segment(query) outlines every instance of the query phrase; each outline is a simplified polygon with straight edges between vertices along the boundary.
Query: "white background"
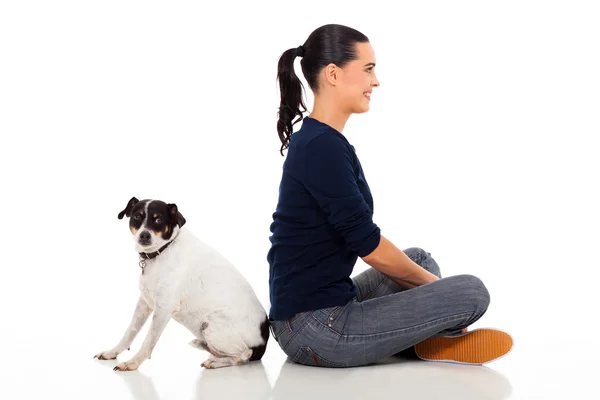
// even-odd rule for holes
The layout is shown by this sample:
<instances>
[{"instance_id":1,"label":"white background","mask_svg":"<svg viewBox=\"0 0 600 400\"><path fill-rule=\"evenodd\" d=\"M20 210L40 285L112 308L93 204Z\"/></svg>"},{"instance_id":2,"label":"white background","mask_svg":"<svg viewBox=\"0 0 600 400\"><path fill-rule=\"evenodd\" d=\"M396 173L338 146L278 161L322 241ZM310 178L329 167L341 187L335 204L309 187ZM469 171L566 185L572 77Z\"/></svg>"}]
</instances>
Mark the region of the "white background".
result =
<instances>
[{"instance_id":1,"label":"white background","mask_svg":"<svg viewBox=\"0 0 600 400\"><path fill-rule=\"evenodd\" d=\"M312 2L3 1L0 5L0 96L2 248L0 398L27 398L57 394L64 398L302 398L406 395L412 398L564 399L583 387L595 391L598 288L600 84L600 11L595 1L451 1L387 2L373 1ZM368 35L374 48L381 87L375 90L369 113L351 116L344 133L356 148L375 200L375 221L399 248L421 247L432 253L446 276L467 272L481 277L491 291L491 308L476 325L505 329L515 337L514 352L485 368L397 362L364 368L326 371L290 365L273 340L261 364L206 372L199 365L208 355L188 347L189 332L171 322L150 359L136 372L121 375L111 370L115 363L92 360L94 353L113 347L125 328L135 305L139 269L126 221L116 217L132 196L176 202L192 230L237 265L268 310L268 230L276 203L283 159L275 127L280 95L275 81L277 61L282 52L303 43L313 29L330 22L348 25ZM142 342L140 338L120 359L127 360ZM359 260L355 274L369 267Z\"/></svg>"}]
</instances>

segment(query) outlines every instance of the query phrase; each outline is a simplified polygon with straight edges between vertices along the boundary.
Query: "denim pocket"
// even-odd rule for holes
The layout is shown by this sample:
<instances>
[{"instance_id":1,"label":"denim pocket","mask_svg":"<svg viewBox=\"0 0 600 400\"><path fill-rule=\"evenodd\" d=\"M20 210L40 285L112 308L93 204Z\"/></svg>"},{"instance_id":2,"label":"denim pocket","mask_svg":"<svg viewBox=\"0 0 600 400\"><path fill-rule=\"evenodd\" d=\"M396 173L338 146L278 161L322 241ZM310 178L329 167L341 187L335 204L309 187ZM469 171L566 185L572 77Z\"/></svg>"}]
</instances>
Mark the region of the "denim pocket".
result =
<instances>
[{"instance_id":1,"label":"denim pocket","mask_svg":"<svg viewBox=\"0 0 600 400\"><path fill-rule=\"evenodd\" d=\"M288 326L286 321L279 321L271 320L270 323L271 332L273 337L278 341L279 336L287 330L289 330Z\"/></svg>"},{"instance_id":2,"label":"denim pocket","mask_svg":"<svg viewBox=\"0 0 600 400\"><path fill-rule=\"evenodd\" d=\"M301 312L286 320L271 321L271 331L276 340L279 344L283 351L287 354L289 350L287 349L290 345L306 326L310 318L310 312Z\"/></svg>"},{"instance_id":3,"label":"denim pocket","mask_svg":"<svg viewBox=\"0 0 600 400\"><path fill-rule=\"evenodd\" d=\"M342 363L330 361L322 357L314 351L311 347L307 346L302 346L297 352L292 361L299 364L311 366L330 367L345 367L346 365Z\"/></svg>"}]
</instances>

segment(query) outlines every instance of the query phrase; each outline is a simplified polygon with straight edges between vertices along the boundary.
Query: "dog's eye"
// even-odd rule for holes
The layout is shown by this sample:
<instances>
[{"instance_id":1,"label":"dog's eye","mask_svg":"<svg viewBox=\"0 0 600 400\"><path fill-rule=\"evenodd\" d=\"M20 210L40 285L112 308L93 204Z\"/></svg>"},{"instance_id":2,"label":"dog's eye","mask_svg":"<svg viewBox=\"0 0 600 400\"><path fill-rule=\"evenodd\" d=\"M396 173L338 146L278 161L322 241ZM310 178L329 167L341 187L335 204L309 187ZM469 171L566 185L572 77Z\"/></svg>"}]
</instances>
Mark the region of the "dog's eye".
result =
<instances>
[{"instance_id":1,"label":"dog's eye","mask_svg":"<svg viewBox=\"0 0 600 400\"><path fill-rule=\"evenodd\" d=\"M134 220L140 220L141 218L142 217L138 214L137 214L133 216Z\"/></svg>"},{"instance_id":2,"label":"dog's eye","mask_svg":"<svg viewBox=\"0 0 600 400\"><path fill-rule=\"evenodd\" d=\"M158 217L158 219L157 217L155 221L156 223L157 224L161 224L162 222L162 218Z\"/></svg>"}]
</instances>

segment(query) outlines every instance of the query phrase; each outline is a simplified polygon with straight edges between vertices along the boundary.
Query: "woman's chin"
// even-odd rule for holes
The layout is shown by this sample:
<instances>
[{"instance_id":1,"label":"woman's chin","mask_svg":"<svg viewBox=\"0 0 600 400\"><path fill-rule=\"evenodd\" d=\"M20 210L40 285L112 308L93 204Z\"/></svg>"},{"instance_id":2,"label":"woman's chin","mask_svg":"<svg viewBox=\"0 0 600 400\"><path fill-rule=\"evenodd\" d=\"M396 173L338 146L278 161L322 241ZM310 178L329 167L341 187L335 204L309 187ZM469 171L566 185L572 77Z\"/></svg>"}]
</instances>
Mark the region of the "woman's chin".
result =
<instances>
[{"instance_id":1,"label":"woman's chin","mask_svg":"<svg viewBox=\"0 0 600 400\"><path fill-rule=\"evenodd\" d=\"M359 114L365 113L369 111L370 110L370 106L369 101L365 99L365 100L355 105L356 106L352 108L352 113Z\"/></svg>"},{"instance_id":2,"label":"woman's chin","mask_svg":"<svg viewBox=\"0 0 600 400\"><path fill-rule=\"evenodd\" d=\"M356 112L359 114L368 112L370 110L370 106L367 104L368 105L364 105Z\"/></svg>"},{"instance_id":3,"label":"woman's chin","mask_svg":"<svg viewBox=\"0 0 600 400\"><path fill-rule=\"evenodd\" d=\"M361 104L363 112L366 112L370 110L370 99L366 99L366 97Z\"/></svg>"}]
</instances>

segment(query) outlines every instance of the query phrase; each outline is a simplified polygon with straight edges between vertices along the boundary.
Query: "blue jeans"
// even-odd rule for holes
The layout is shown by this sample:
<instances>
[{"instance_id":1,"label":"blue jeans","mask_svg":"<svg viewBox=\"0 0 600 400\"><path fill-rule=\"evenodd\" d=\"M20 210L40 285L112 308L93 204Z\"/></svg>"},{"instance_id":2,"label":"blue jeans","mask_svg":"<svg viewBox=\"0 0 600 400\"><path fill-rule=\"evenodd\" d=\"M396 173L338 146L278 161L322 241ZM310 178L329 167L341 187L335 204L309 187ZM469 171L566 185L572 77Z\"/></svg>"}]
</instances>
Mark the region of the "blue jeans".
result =
<instances>
[{"instance_id":1,"label":"blue jeans","mask_svg":"<svg viewBox=\"0 0 600 400\"><path fill-rule=\"evenodd\" d=\"M345 305L298 313L289 319L281 321L271 321L271 333L281 348L292 361L304 365L328 367L351 367L371 364L409 348L428 338L456 334L476 321L486 312L490 299L488 291L480 279L471 275L456 275L410 289L403 288L375 269L370 268L352 279L359 290L357 296ZM428 251L415 247L403 250L415 263L441 278L439 266Z\"/></svg>"}]
</instances>

